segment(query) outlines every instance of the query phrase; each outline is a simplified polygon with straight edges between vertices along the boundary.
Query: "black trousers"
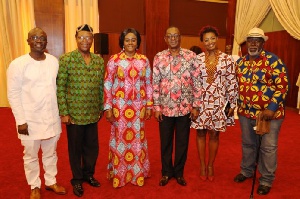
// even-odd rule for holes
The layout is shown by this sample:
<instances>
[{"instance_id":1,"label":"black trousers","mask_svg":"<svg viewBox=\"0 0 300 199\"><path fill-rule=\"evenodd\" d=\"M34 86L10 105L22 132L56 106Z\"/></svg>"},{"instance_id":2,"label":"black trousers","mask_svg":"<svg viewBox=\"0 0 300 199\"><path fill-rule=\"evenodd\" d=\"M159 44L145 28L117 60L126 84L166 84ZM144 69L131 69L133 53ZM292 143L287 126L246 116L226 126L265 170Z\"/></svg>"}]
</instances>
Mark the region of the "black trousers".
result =
<instances>
[{"instance_id":1,"label":"black trousers","mask_svg":"<svg viewBox=\"0 0 300 199\"><path fill-rule=\"evenodd\" d=\"M71 180L71 184L74 185L80 183L80 184L85 180L94 175L95 171L96 162L98 157L99 150L98 135L98 128L97 123L94 123L86 125L79 125L73 124L67 125L68 148L70 165L71 167L73 177Z\"/></svg>"},{"instance_id":2,"label":"black trousers","mask_svg":"<svg viewBox=\"0 0 300 199\"><path fill-rule=\"evenodd\" d=\"M163 120L159 124L160 137L161 145L161 152L162 172L162 176L177 177L182 177L183 175L184 168L187 157L189 139L190 131L190 122L191 124L190 114L178 117L168 117L163 115ZM175 154L174 165L172 159L173 147L174 133L175 135Z\"/></svg>"}]
</instances>

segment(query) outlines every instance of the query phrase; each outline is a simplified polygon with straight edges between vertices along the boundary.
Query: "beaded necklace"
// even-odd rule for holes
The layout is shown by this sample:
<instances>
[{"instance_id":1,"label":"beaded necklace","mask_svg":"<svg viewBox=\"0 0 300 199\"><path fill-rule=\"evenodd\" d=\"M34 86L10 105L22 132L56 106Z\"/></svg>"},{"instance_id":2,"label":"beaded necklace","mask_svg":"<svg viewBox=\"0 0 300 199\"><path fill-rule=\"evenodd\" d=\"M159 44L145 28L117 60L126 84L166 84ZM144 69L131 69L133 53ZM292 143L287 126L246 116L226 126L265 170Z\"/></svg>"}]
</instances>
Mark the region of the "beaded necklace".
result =
<instances>
[{"instance_id":1,"label":"beaded necklace","mask_svg":"<svg viewBox=\"0 0 300 199\"><path fill-rule=\"evenodd\" d=\"M214 53L215 57L216 58L212 61L209 60L209 53L207 52L205 52L205 64L207 75L207 83L211 84L214 80L214 75L216 72L217 67L216 67L218 63L219 58L219 54L220 54L218 50L217 49Z\"/></svg>"}]
</instances>

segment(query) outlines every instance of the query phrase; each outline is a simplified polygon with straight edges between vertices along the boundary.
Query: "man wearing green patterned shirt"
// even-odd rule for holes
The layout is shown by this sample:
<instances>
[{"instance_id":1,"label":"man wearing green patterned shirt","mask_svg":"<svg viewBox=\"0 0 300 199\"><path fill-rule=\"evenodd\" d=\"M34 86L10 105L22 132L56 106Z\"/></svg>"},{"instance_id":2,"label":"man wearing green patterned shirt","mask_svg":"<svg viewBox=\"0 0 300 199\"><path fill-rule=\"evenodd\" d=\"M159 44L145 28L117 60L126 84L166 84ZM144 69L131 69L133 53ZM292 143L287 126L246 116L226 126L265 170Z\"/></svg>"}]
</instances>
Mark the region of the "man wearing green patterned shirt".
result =
<instances>
[{"instance_id":1,"label":"man wearing green patterned shirt","mask_svg":"<svg viewBox=\"0 0 300 199\"><path fill-rule=\"evenodd\" d=\"M94 178L95 168L99 150L98 139L98 130L97 123L103 114L103 89L104 67L104 62L102 58L90 52L93 41L93 29L89 25L85 24L78 27L76 31L75 37L77 44L77 49L61 56L59 62L59 69L57 79L57 92L59 111L62 123L66 124L68 141L69 159L73 177L71 183L73 187L73 191L76 196L81 197L84 191L82 185L84 181L95 187L99 187L100 183Z\"/></svg>"}]
</instances>

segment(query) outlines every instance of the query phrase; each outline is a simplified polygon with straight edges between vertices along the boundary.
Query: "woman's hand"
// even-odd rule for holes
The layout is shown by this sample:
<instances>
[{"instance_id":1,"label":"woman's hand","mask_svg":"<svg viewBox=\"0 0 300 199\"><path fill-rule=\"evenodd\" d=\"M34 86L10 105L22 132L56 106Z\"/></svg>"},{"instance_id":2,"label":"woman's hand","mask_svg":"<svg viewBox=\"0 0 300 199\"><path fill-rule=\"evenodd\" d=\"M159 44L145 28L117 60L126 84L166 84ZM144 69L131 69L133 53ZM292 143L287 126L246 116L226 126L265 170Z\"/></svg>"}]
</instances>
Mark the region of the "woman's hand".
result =
<instances>
[{"instance_id":1,"label":"woman's hand","mask_svg":"<svg viewBox=\"0 0 300 199\"><path fill-rule=\"evenodd\" d=\"M196 121L196 120L198 117L200 112L198 108L193 108L191 112L191 113L190 117L192 121Z\"/></svg>"},{"instance_id":2,"label":"woman's hand","mask_svg":"<svg viewBox=\"0 0 300 199\"><path fill-rule=\"evenodd\" d=\"M115 117L114 117L112 109L108 109L106 112L106 120L111 123L113 123L115 121Z\"/></svg>"},{"instance_id":3,"label":"woman's hand","mask_svg":"<svg viewBox=\"0 0 300 199\"><path fill-rule=\"evenodd\" d=\"M227 116L228 117L230 117L234 115L234 109L230 108L229 109Z\"/></svg>"},{"instance_id":4,"label":"woman's hand","mask_svg":"<svg viewBox=\"0 0 300 199\"><path fill-rule=\"evenodd\" d=\"M147 120L151 119L152 114L152 110L151 109L147 109L146 111L146 115L145 119Z\"/></svg>"}]
</instances>

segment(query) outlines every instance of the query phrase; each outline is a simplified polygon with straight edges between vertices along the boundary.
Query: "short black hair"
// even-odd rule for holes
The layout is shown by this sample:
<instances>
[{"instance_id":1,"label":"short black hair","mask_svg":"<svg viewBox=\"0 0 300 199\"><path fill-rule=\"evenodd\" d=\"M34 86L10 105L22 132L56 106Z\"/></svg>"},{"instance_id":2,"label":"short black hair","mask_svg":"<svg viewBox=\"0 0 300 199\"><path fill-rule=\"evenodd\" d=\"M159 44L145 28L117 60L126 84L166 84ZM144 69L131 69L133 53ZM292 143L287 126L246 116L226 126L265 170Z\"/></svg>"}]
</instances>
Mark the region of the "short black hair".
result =
<instances>
[{"instance_id":1,"label":"short black hair","mask_svg":"<svg viewBox=\"0 0 300 199\"><path fill-rule=\"evenodd\" d=\"M121 49L122 49L124 45L124 41L125 37L128 33L133 33L137 38L137 48L141 47L140 46L141 41L141 37L139 32L133 28L128 28L124 30L123 30L120 35L119 40L119 45Z\"/></svg>"},{"instance_id":2,"label":"short black hair","mask_svg":"<svg viewBox=\"0 0 300 199\"><path fill-rule=\"evenodd\" d=\"M200 33L200 41L203 42L203 35L210 32L214 33L218 38L219 34L219 33L217 28L209 25L207 26L205 26L201 28Z\"/></svg>"}]
</instances>

